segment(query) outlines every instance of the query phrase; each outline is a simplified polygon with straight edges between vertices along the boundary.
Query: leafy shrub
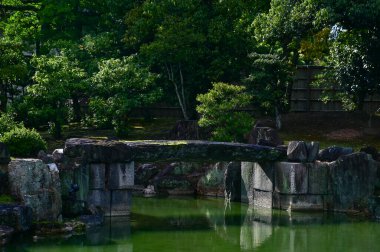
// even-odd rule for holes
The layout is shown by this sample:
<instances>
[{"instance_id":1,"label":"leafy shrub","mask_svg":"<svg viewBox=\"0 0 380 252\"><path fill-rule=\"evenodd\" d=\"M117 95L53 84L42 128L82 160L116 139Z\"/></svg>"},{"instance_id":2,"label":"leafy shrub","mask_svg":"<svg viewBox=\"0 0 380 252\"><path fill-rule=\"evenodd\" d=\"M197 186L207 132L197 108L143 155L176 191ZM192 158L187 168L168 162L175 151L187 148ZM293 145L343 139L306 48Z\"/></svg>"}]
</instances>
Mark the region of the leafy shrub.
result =
<instances>
[{"instance_id":1,"label":"leafy shrub","mask_svg":"<svg viewBox=\"0 0 380 252\"><path fill-rule=\"evenodd\" d=\"M236 142L243 141L245 134L247 134L251 128L253 123L253 118L247 113L239 110L250 104L252 97L245 92L245 86L239 86L223 83L214 83L212 88L208 93L199 95L198 94L197 99L201 104L196 108L201 117L198 122L199 126L212 128L212 140L219 141L232 141Z\"/></svg>"},{"instance_id":2,"label":"leafy shrub","mask_svg":"<svg viewBox=\"0 0 380 252\"><path fill-rule=\"evenodd\" d=\"M12 130L13 129L24 126L21 124L23 123L19 123L14 120L13 116L7 113L2 113L0 117L0 135L2 135L7 132Z\"/></svg>"},{"instance_id":3,"label":"leafy shrub","mask_svg":"<svg viewBox=\"0 0 380 252\"><path fill-rule=\"evenodd\" d=\"M121 137L125 137L128 133L128 115L133 108L145 106L154 103L157 99L161 97L161 88L156 85L157 75L150 72L148 68L141 66L136 60L135 56L131 56L120 59L113 59L103 60L98 63L99 71L94 74L91 79L93 94L89 103L90 117L93 117L94 126L99 127L107 126L111 122L116 134Z\"/></svg>"},{"instance_id":4,"label":"leafy shrub","mask_svg":"<svg viewBox=\"0 0 380 252\"><path fill-rule=\"evenodd\" d=\"M46 143L35 129L28 129L24 127L18 127L20 128L15 128L10 131L5 133L0 139L1 142L5 143L8 147L11 155L19 157L29 157L36 156L40 150L46 150L47 146Z\"/></svg>"}]
</instances>

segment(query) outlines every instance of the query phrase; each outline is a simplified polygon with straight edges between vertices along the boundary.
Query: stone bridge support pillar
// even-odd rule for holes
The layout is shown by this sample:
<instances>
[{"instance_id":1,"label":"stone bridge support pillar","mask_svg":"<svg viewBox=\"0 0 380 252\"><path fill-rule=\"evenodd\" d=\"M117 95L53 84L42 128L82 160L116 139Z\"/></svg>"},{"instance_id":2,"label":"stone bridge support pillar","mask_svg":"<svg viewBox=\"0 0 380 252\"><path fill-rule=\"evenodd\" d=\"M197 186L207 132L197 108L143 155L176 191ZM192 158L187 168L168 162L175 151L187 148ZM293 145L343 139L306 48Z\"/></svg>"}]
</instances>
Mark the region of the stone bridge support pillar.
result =
<instances>
[{"instance_id":1,"label":"stone bridge support pillar","mask_svg":"<svg viewBox=\"0 0 380 252\"><path fill-rule=\"evenodd\" d=\"M87 200L88 206L99 208L104 212L106 216L122 216L129 215L132 201L132 189L134 185L134 161L127 163L113 163L109 164L99 163L90 164L90 168L89 191Z\"/></svg>"}]
</instances>

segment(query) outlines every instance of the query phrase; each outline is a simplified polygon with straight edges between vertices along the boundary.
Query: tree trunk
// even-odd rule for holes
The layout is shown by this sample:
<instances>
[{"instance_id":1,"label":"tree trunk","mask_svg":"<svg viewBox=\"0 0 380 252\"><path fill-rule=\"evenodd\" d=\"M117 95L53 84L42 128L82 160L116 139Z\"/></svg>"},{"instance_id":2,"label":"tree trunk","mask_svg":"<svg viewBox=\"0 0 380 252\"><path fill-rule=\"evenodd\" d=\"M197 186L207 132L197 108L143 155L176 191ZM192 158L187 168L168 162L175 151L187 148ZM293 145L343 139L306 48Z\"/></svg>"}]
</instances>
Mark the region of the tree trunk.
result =
<instances>
[{"instance_id":1,"label":"tree trunk","mask_svg":"<svg viewBox=\"0 0 380 252\"><path fill-rule=\"evenodd\" d=\"M181 108L182 113L185 120L189 120L189 116L188 116L186 103L185 98L184 84L184 80L181 67L180 64L178 67L180 79L180 81L179 86L174 77L174 72L173 67L170 63L169 67L166 63L165 65L168 76L168 79L172 82L175 90L178 101Z\"/></svg>"},{"instance_id":2,"label":"tree trunk","mask_svg":"<svg viewBox=\"0 0 380 252\"><path fill-rule=\"evenodd\" d=\"M277 106L275 108L275 114L276 128L280 130L282 127L282 122L281 115Z\"/></svg>"},{"instance_id":3,"label":"tree trunk","mask_svg":"<svg viewBox=\"0 0 380 252\"><path fill-rule=\"evenodd\" d=\"M80 122L82 118L81 117L81 109L79 101L80 100L76 97L71 98L73 99L73 105L74 121L76 122Z\"/></svg>"},{"instance_id":4,"label":"tree trunk","mask_svg":"<svg viewBox=\"0 0 380 252\"><path fill-rule=\"evenodd\" d=\"M6 83L5 85L4 81L3 79L0 83L1 83L1 87L0 100L0 111L5 112L7 107L7 102L8 98L7 96L7 92Z\"/></svg>"}]
</instances>

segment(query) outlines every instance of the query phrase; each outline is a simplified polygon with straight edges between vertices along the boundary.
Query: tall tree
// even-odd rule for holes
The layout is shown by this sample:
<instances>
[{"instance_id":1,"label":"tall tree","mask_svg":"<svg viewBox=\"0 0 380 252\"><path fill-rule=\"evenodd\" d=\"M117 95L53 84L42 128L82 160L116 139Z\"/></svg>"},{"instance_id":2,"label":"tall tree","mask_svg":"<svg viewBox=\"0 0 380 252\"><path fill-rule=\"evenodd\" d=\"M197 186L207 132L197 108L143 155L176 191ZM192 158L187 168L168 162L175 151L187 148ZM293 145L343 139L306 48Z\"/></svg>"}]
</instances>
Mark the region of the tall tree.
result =
<instances>
[{"instance_id":1,"label":"tall tree","mask_svg":"<svg viewBox=\"0 0 380 252\"><path fill-rule=\"evenodd\" d=\"M127 47L139 54L145 62L151 66L153 70L161 74L165 89L168 94L174 94L182 110L185 119L189 119L194 113L196 95L205 92L209 88L212 81L222 81L235 83L240 81L242 74L248 66L247 55L252 47L252 39L248 31L252 19L263 6L264 1L241 1L237 0L219 1L203 1L199 0L181 1L169 0L159 1L145 0L128 13L126 20L127 27L125 39ZM170 95L166 95L166 99L170 99Z\"/></svg>"},{"instance_id":2,"label":"tall tree","mask_svg":"<svg viewBox=\"0 0 380 252\"><path fill-rule=\"evenodd\" d=\"M86 88L86 73L79 67L77 62L71 61L63 54L58 55L37 57L33 59L33 64L36 69L36 71L33 77L34 84L28 87L26 101L30 108L29 113L42 113L49 116L54 136L57 138L61 138L61 126L67 119L67 105L72 97L76 96Z\"/></svg>"},{"instance_id":3,"label":"tall tree","mask_svg":"<svg viewBox=\"0 0 380 252\"><path fill-rule=\"evenodd\" d=\"M9 98L12 99L16 96L22 91L28 80L28 71L27 62L22 52L22 43L11 40L5 37L0 37L0 100L0 109L2 112L6 111Z\"/></svg>"}]
</instances>

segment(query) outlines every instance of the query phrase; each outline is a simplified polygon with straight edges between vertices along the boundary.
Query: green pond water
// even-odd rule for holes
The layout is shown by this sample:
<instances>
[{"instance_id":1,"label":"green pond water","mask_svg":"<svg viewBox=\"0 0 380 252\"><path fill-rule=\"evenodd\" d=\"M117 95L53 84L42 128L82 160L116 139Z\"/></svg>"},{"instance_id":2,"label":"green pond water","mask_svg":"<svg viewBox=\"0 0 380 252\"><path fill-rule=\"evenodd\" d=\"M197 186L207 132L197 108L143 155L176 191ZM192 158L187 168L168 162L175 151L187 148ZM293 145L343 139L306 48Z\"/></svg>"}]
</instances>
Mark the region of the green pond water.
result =
<instances>
[{"instance_id":1,"label":"green pond water","mask_svg":"<svg viewBox=\"0 0 380 252\"><path fill-rule=\"evenodd\" d=\"M123 251L127 252L170 251L212 252L237 251L335 251L380 251L380 223L366 220L360 220L342 215L288 213L284 211L255 210L249 209L246 204L232 203L226 206L223 199L175 198L144 198L134 197L133 202L133 209L130 217L106 219L106 225L87 230L86 234L67 237L43 239L34 242L31 236L16 237L10 245L0 251L14 251L91 252Z\"/></svg>"}]
</instances>

